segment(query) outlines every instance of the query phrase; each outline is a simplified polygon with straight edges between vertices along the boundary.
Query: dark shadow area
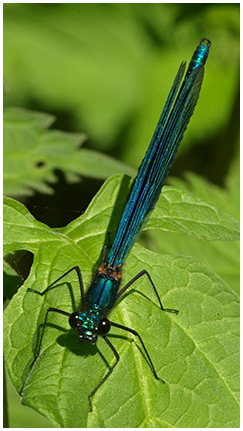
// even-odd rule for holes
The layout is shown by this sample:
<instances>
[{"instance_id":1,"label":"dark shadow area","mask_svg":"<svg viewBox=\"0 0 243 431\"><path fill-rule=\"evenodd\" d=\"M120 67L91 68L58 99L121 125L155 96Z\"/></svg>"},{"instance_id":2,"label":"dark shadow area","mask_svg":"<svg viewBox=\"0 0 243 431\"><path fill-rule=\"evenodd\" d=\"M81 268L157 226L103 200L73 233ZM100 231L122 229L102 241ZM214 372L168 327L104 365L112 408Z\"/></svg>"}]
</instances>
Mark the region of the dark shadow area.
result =
<instances>
[{"instance_id":1,"label":"dark shadow area","mask_svg":"<svg viewBox=\"0 0 243 431\"><path fill-rule=\"evenodd\" d=\"M70 330L68 330L66 334L62 335L60 335L57 339L58 344L63 347L68 348L73 353L77 356L84 356L86 357L90 355L94 356L98 351L97 346L86 343L79 342L77 335L77 334L74 330L70 328Z\"/></svg>"},{"instance_id":2,"label":"dark shadow area","mask_svg":"<svg viewBox=\"0 0 243 431\"><path fill-rule=\"evenodd\" d=\"M11 270L9 274L4 268L3 275L3 289L4 299L11 299L12 297L27 278L30 272L31 267L33 262L34 254L26 250L18 250L8 254L3 258L12 271Z\"/></svg>"},{"instance_id":3,"label":"dark shadow area","mask_svg":"<svg viewBox=\"0 0 243 431\"><path fill-rule=\"evenodd\" d=\"M6 300L10 300L13 296L18 290L18 289L23 283L22 279L17 275L19 274L13 275L15 274L9 274L3 270L3 293L4 301Z\"/></svg>"},{"instance_id":4,"label":"dark shadow area","mask_svg":"<svg viewBox=\"0 0 243 431\"><path fill-rule=\"evenodd\" d=\"M50 227L61 227L65 226L82 214L86 209L94 195L98 192L103 182L102 180L96 180L88 178L84 178L77 183L71 184L67 182L65 175L61 170L55 170L55 174L57 178L57 182L54 184L47 183L53 190L53 194L48 195L38 192L36 192L24 202L31 213L37 220L46 224Z\"/></svg>"}]
</instances>

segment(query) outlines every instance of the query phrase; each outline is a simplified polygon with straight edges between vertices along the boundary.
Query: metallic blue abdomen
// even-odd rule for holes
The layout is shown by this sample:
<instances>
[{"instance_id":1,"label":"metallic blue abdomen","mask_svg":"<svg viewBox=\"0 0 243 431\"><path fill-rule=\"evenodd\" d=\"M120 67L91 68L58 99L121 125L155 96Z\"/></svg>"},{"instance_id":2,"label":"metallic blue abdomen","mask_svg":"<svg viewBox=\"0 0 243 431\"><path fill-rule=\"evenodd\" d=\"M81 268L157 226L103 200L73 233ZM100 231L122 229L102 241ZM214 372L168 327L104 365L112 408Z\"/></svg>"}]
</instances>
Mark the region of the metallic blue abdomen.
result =
<instances>
[{"instance_id":1,"label":"metallic blue abdomen","mask_svg":"<svg viewBox=\"0 0 243 431\"><path fill-rule=\"evenodd\" d=\"M190 62L186 76L187 77L190 75L193 70L199 67L204 67L204 66L206 62L211 44L211 41L205 38L200 41L200 43L194 53Z\"/></svg>"}]
</instances>

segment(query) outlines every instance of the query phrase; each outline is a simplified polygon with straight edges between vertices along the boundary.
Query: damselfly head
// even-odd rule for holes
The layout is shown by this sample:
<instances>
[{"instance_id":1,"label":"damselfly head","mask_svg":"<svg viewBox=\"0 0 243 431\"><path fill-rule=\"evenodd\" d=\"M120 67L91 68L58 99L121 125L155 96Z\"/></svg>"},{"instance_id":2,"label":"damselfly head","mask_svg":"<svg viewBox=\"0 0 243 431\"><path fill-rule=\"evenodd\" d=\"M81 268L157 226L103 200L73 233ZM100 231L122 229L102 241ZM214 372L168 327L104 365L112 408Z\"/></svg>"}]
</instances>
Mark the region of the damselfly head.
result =
<instances>
[{"instance_id":1,"label":"damselfly head","mask_svg":"<svg viewBox=\"0 0 243 431\"><path fill-rule=\"evenodd\" d=\"M78 337L79 341L87 343L95 344L97 341L99 335L105 335L110 329L110 323L108 319L103 317L98 316L91 313L74 312L70 315L69 319L69 323L72 328L76 330Z\"/></svg>"}]
</instances>

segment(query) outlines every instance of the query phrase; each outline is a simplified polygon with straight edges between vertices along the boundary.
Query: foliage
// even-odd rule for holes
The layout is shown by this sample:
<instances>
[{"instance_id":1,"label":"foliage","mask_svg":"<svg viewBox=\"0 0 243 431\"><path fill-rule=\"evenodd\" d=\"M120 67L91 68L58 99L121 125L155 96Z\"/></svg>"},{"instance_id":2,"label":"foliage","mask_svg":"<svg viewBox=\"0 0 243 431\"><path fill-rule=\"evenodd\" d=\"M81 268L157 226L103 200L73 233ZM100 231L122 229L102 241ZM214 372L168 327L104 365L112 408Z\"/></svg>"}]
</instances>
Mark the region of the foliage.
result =
<instances>
[{"instance_id":1,"label":"foliage","mask_svg":"<svg viewBox=\"0 0 243 431\"><path fill-rule=\"evenodd\" d=\"M59 427L129 427L180 426L214 427L237 426L238 408L237 398L238 340L238 296L220 277L192 258L157 255L136 245L126 262L124 282L145 267L150 272L166 307L177 307L180 311L178 316L163 314L144 280L134 287L135 293L128 294L111 312L111 319L139 330L153 358L159 373L168 382L165 386L155 381L147 363L130 337L119 337L119 330L113 331L111 337L121 356L121 360L111 377L100 389L94 399L94 411L90 416L87 396L104 375L108 363L115 361L101 339L97 347L77 344L76 336L68 327L68 320L58 315L52 316L45 337L42 352L36 364L31 369L47 307L51 305L69 312L78 307L79 291L75 275L68 276L67 280L51 291L43 298L26 291L29 286L40 291L74 265L80 264L86 287L99 259L99 251L104 243L106 231L117 223L117 214L111 216L119 192L119 203L121 198L121 177L116 177L107 181L84 215L62 229L52 229L36 221L20 203L7 198L5 204L6 253L25 248L34 254L34 261L29 278L12 300L5 313L5 357L11 378L22 397L22 402L36 409ZM176 191L176 205L173 201L175 190L170 189L160 197L159 207L167 207L165 211L161 210L158 217L154 214L149 227L163 228L168 210L172 215L172 222L164 228L174 230L178 223L172 213L180 214L183 225L191 226L191 234L198 237L198 225L192 221L199 213L201 218L200 235L209 240L221 238L227 240L236 239L238 230L236 221L228 215L188 193ZM73 296L66 283L71 283L74 290ZM185 394L184 401L179 403L177 397ZM190 201L190 212L184 203ZM209 213L213 220L209 224Z\"/></svg>"},{"instance_id":2,"label":"foliage","mask_svg":"<svg viewBox=\"0 0 243 431\"><path fill-rule=\"evenodd\" d=\"M45 130L54 120L52 116L42 113L29 111L21 109L5 109L4 117L4 194L12 196L33 194L34 190L49 194L54 190L47 184L57 181L53 171L60 168L69 182L78 182L80 175L103 179L110 175L124 170L128 173L132 173L132 169L130 169L123 164L109 157L91 150L79 148L87 138L82 134L74 134L53 130Z\"/></svg>"},{"instance_id":3,"label":"foliage","mask_svg":"<svg viewBox=\"0 0 243 431\"><path fill-rule=\"evenodd\" d=\"M120 146L115 148L127 162L136 167L137 161L142 158L178 67L183 60L189 60L196 45L202 37L209 37L213 42L200 101L184 142L194 142L225 126L232 103L232 96L236 93L239 59L239 6L235 5L131 4L60 4L56 5L34 4L5 4L4 45L5 60L4 64L5 106L23 106L57 114L62 120L61 126L62 130L85 130L91 140L104 149L112 150L117 139ZM214 103L208 101L213 99L221 109L215 109Z\"/></svg>"},{"instance_id":4,"label":"foliage","mask_svg":"<svg viewBox=\"0 0 243 431\"><path fill-rule=\"evenodd\" d=\"M22 391L22 401L50 419L55 426L94 427L238 427L238 327L239 261L238 232L239 199L238 104L239 4L4 4L4 103L5 107L4 128L4 193L22 200L26 207L8 198L4 207L6 254L20 249L30 250L35 257L29 276L24 285L9 265L5 265L5 293L7 307L5 311L5 352L8 370L17 390ZM161 254L152 253L137 244L127 259L124 269L124 283L146 266L155 281L164 305L179 308L179 316L161 313L146 280L137 283L112 311L111 319L136 328L145 341L159 375L166 380L165 386L155 380L140 351L139 343L131 337L114 331L110 337L122 358L114 372L93 398L94 412L89 414L87 396L115 359L101 340L95 348L79 345L64 316L52 315L46 332L42 353L26 382L35 353L46 310L51 305L70 311L79 304L79 291L75 274L71 275L43 298L26 291L29 286L42 290L75 262L81 266L86 288L100 260L102 247L112 239L129 190L129 179L119 177L110 179L94 199L83 216L68 225L63 213L70 199L70 209L84 210L100 186L97 180L119 172L134 175L134 170L117 159L137 167L144 153L180 61L191 58L192 51L203 36L213 41L199 103L177 157L173 172L179 175L186 170L194 170L183 179L168 177L174 188L166 188L139 243ZM15 413L10 420L10 427L36 427L36 419L27 408L28 422L21 423L21 405L8 408ZM49 207L44 218L39 210L35 219L27 209L33 214L35 205ZM58 172L62 173L69 186L66 190ZM61 229L51 229L46 225L67 226ZM56 208L53 222L50 207ZM99 153L103 148L109 156ZM55 130L51 127L55 116Z\"/></svg>"}]
</instances>

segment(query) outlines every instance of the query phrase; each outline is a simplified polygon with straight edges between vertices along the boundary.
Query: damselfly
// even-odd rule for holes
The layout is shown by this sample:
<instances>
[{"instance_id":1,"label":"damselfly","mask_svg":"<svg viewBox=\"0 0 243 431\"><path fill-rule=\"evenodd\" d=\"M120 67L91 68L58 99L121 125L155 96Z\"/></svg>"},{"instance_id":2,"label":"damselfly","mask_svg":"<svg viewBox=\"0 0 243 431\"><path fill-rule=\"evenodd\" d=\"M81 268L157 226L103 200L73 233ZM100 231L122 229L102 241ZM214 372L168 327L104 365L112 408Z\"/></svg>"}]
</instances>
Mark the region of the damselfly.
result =
<instances>
[{"instance_id":1,"label":"damselfly","mask_svg":"<svg viewBox=\"0 0 243 431\"><path fill-rule=\"evenodd\" d=\"M114 364L88 396L90 406L92 411L91 398L112 372L119 360L119 354L107 336L112 326L131 333L138 338L156 379L164 382L157 374L149 353L139 333L135 330L120 324L108 320L107 315L124 292L137 280L142 276L146 276L153 289L158 301L161 310L178 314L177 310L164 308L154 283L146 269L140 272L124 286L119 290L122 278L122 267L128 253L138 237L148 219L151 212L159 196L164 183L197 102L199 95L204 73L204 66L212 43L207 39L202 39L194 53L181 86L180 85L185 72L185 62L182 63L176 76L152 139L138 172L124 210L112 245L106 259L104 252L102 261L86 294L85 291L79 266L72 267L41 293L31 288L27 290L43 295L71 272L76 271L79 282L82 305L82 309L71 313L50 306L46 313L39 344L38 352L32 366L40 354L43 338L50 313L55 312L69 317L69 325L77 331L79 341L95 344L99 335L101 335L114 354L116 360Z\"/></svg>"}]
</instances>

